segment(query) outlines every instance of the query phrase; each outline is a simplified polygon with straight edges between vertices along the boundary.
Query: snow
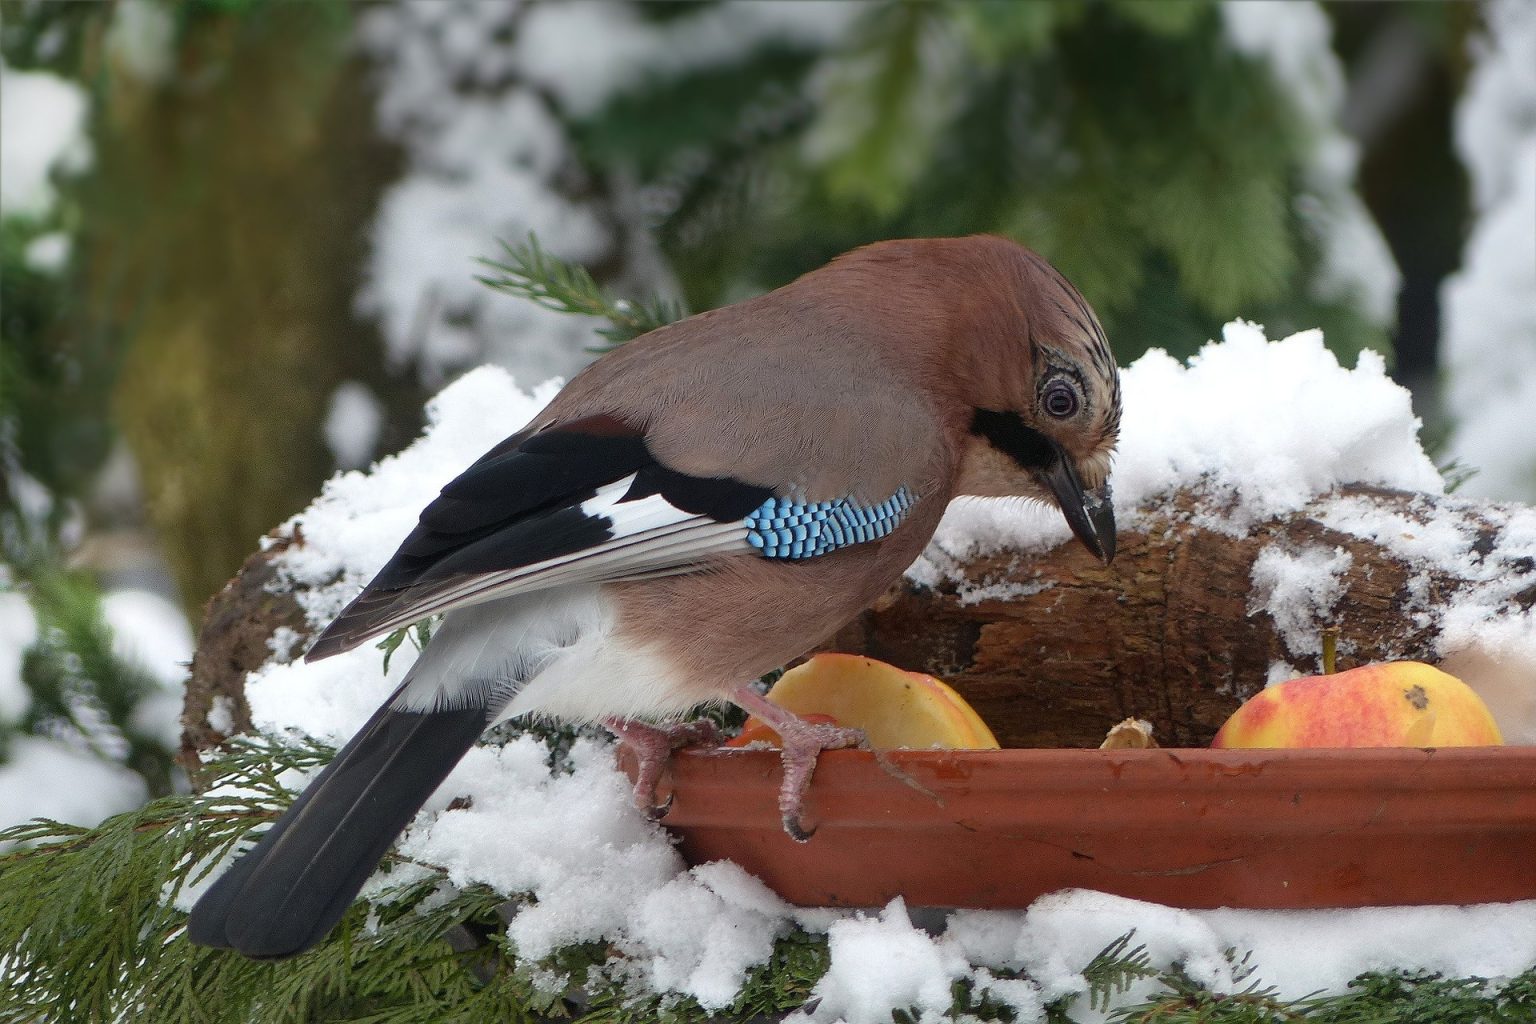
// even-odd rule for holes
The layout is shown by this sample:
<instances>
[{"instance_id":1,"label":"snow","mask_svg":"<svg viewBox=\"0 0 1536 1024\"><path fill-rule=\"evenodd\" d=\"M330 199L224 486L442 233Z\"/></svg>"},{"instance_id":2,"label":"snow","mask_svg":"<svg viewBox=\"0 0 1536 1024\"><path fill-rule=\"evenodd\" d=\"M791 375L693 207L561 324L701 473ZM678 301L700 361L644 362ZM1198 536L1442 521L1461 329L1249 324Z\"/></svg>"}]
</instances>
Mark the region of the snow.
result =
<instances>
[{"instance_id":1,"label":"snow","mask_svg":"<svg viewBox=\"0 0 1536 1024\"><path fill-rule=\"evenodd\" d=\"M108 593L102 600L103 615L113 632L113 651L118 658L138 665L165 687L178 689L186 678L194 647L192 631L183 613L170 600L150 591L128 589Z\"/></svg>"},{"instance_id":2,"label":"snow","mask_svg":"<svg viewBox=\"0 0 1536 1024\"><path fill-rule=\"evenodd\" d=\"M1182 910L1086 890L1063 890L1040 898L1026 911L955 911L937 935L914 928L899 897L875 916L861 915L840 919L828 930L833 966L814 990L821 1004L790 1021L858 1024L890 1020L892 1009L917 1008L925 1021L950 1008L950 983L964 977L1015 1009L1021 1022L1044 1021L1043 1004L1088 991L1082 971L1100 951L1134 929L1128 948L1143 946L1152 966L1163 971L1178 963L1196 981L1218 992L1235 992L1253 984L1276 987L1279 998L1293 1000L1320 992L1340 992L1363 971L1399 969L1437 971L1452 977L1508 978L1536 963L1536 902L1454 907L1413 907L1302 911ZM1156 982L1141 980L1116 1000L1121 1005L1146 997ZM993 971L1026 970L1030 980L998 980ZM1245 975L1238 965L1246 952L1254 974ZM1080 1001L1073 1008L1079 1020L1087 1009Z\"/></svg>"},{"instance_id":3,"label":"snow","mask_svg":"<svg viewBox=\"0 0 1536 1024\"><path fill-rule=\"evenodd\" d=\"M1457 148L1470 174L1474 206L1483 211L1518 192L1524 184L1517 172L1521 150L1536 131L1536 17L1526 0L1491 0L1481 6L1487 29L1469 42L1473 64L1456 116L1454 129Z\"/></svg>"},{"instance_id":4,"label":"snow","mask_svg":"<svg viewBox=\"0 0 1536 1024\"><path fill-rule=\"evenodd\" d=\"M642 82L735 63L765 44L776 43L814 50L841 40L868 5L837 0L773 0L701 7L698 13L661 22L643 20L632 5L585 0L537 6L529 14L519 32L515 59L524 73L556 95L565 109L578 116L594 113L609 100Z\"/></svg>"},{"instance_id":5,"label":"snow","mask_svg":"<svg viewBox=\"0 0 1536 1024\"><path fill-rule=\"evenodd\" d=\"M0 743L0 830L39 815L88 826L110 815L141 804L146 795L142 779L131 771L54 739L14 732L31 707L31 695L21 677L24 654L38 639L36 616L25 596L17 590L0 591Z\"/></svg>"},{"instance_id":6,"label":"snow","mask_svg":"<svg viewBox=\"0 0 1536 1024\"><path fill-rule=\"evenodd\" d=\"M1536 405L1536 7L1521 0L1485 4L1489 32L1472 43L1474 65L1455 116L1456 146L1470 174L1475 215L1461 270L1443 284L1443 357L1447 370L1446 407L1458 424L1449 444L1449 455L1480 471L1463 488L1468 495L1536 501L1536 433L1529 414Z\"/></svg>"},{"instance_id":7,"label":"snow","mask_svg":"<svg viewBox=\"0 0 1536 1024\"><path fill-rule=\"evenodd\" d=\"M1387 510L1359 498L1335 497L1319 503L1314 515L1325 527L1369 540L1412 565L1454 565L1467 584L1450 600L1431 593L1427 569L1410 577L1400 613L1413 617L1420 628L1432 628L1436 652L1444 668L1471 686L1488 705L1508 744L1536 744L1536 620L1529 597L1522 597L1532 584L1528 569L1536 555L1536 510L1528 506L1483 504L1465 500L1448 502L1447 509L1464 511L1464 523Z\"/></svg>"},{"instance_id":8,"label":"snow","mask_svg":"<svg viewBox=\"0 0 1536 1024\"><path fill-rule=\"evenodd\" d=\"M143 805L148 795L143 778L127 768L54 739L20 733L8 739L8 760L0 765L0 829L38 816L89 827L108 817Z\"/></svg>"},{"instance_id":9,"label":"snow","mask_svg":"<svg viewBox=\"0 0 1536 1024\"><path fill-rule=\"evenodd\" d=\"M322 427L322 434L338 468L355 469L366 466L374 454L385 416L382 404L367 386L355 381L344 381L333 391Z\"/></svg>"},{"instance_id":10,"label":"snow","mask_svg":"<svg viewBox=\"0 0 1536 1024\"><path fill-rule=\"evenodd\" d=\"M645 979L652 991L689 991L709 1010L728 1006L738 992L749 968L770 958L775 938L787 931L791 909L761 882L731 862L713 862L675 876L644 896L629 920L627 930L636 949L651 951Z\"/></svg>"},{"instance_id":11,"label":"snow","mask_svg":"<svg viewBox=\"0 0 1536 1024\"><path fill-rule=\"evenodd\" d=\"M184 685L194 649L192 630L183 613L171 602L158 594L141 590L120 590L105 595L102 601L103 616L113 632L113 652L119 659L140 667L158 684L158 688L146 695L134 712L133 727L157 738L167 749L175 750L180 743L180 718Z\"/></svg>"},{"instance_id":12,"label":"snow","mask_svg":"<svg viewBox=\"0 0 1536 1024\"><path fill-rule=\"evenodd\" d=\"M444 793L472 793L472 806L439 814L427 827L412 829L400 843L404 855L443 867L456 886L482 881L504 892L536 892L538 902L520 909L508 924L508 935L521 954L536 960L571 942L594 941L620 932L631 913L642 909L639 895L658 889L678 876L683 867L675 851L639 813L626 812L630 786L614 769L609 745L581 740L572 752L572 773L553 774L547 769L545 745L527 736L497 748L481 747L471 752L447 782Z\"/></svg>"},{"instance_id":13,"label":"snow","mask_svg":"<svg viewBox=\"0 0 1536 1024\"><path fill-rule=\"evenodd\" d=\"M29 242L24 253L24 260L29 269L45 274L58 274L67 263L71 247L71 241L68 235L61 231L40 235Z\"/></svg>"},{"instance_id":14,"label":"snow","mask_svg":"<svg viewBox=\"0 0 1536 1024\"><path fill-rule=\"evenodd\" d=\"M176 58L175 47L176 23L171 9L152 0L119 0L113 11L111 22L105 37L105 46L118 69L125 70L145 84L156 85L166 81L173 72Z\"/></svg>"},{"instance_id":15,"label":"snow","mask_svg":"<svg viewBox=\"0 0 1536 1024\"><path fill-rule=\"evenodd\" d=\"M268 639L267 644L276 661L281 662L291 661L298 654L302 653L301 643L303 638L298 632L286 626L279 626Z\"/></svg>"},{"instance_id":16,"label":"snow","mask_svg":"<svg viewBox=\"0 0 1536 1024\"><path fill-rule=\"evenodd\" d=\"M833 923L827 932L832 966L815 987L813 997L820 1001L815 1010L799 1019L821 1021L845 1021L849 1024L880 1024L892 1020L892 1010L914 1008L924 1014L947 1011L952 1002L951 984L967 973L968 964L958 948L935 940L912 925L903 900L896 898L877 917L855 916Z\"/></svg>"},{"instance_id":17,"label":"snow","mask_svg":"<svg viewBox=\"0 0 1536 1024\"><path fill-rule=\"evenodd\" d=\"M220 695L214 697L206 717L207 722L210 727L221 735L228 736L234 734L235 708L232 699L226 696Z\"/></svg>"},{"instance_id":18,"label":"snow","mask_svg":"<svg viewBox=\"0 0 1536 1024\"><path fill-rule=\"evenodd\" d=\"M24 653L37 641L37 625L35 616L25 596L15 591L0 592L0 727L10 726L20 721L31 705L31 695L21 678Z\"/></svg>"},{"instance_id":19,"label":"snow","mask_svg":"<svg viewBox=\"0 0 1536 1024\"><path fill-rule=\"evenodd\" d=\"M106 758L127 754L121 735L88 704L76 704L73 709L82 730L63 729L54 737L15 732L5 736L4 760L0 764L0 829L39 815L90 827L110 815L140 806L148 796L142 776ZM133 725L173 750L178 743L182 686L193 649L192 633L182 613L166 599L148 592L127 590L107 594L102 601L103 618L112 630L114 655L140 666L159 686L136 707ZM0 592L0 730L7 732L20 723L32 699L20 675L24 653L37 639L36 617L22 592ZM87 744L97 747L100 754L85 748Z\"/></svg>"},{"instance_id":20,"label":"snow","mask_svg":"<svg viewBox=\"0 0 1536 1024\"><path fill-rule=\"evenodd\" d=\"M1442 971L1449 976L1509 977L1536 963L1536 901L1457 907L1410 907L1288 911L1182 910L1086 890L1064 890L1038 899L1026 912L964 911L954 913L938 943L954 943L973 964L995 968L1026 968L1047 1002L1085 989L1080 971L1098 952L1134 927L1130 946L1144 945L1154 967L1164 969L1179 961L1194 979L1219 991L1235 991L1254 983L1277 986L1280 998L1295 999L1318 991L1341 992L1352 978L1365 971L1397 969ZM1251 952L1255 974L1239 979L1225 951Z\"/></svg>"},{"instance_id":21,"label":"snow","mask_svg":"<svg viewBox=\"0 0 1536 1024\"><path fill-rule=\"evenodd\" d=\"M1268 611L1292 658L1321 656L1321 638L1316 622L1327 621L1346 588L1346 576L1353 559L1345 549L1313 547L1293 551L1279 545L1271 545L1261 550L1252 567L1249 614Z\"/></svg>"},{"instance_id":22,"label":"snow","mask_svg":"<svg viewBox=\"0 0 1536 1024\"><path fill-rule=\"evenodd\" d=\"M735 62L767 44L816 49L844 36L865 5L828 0L699 5L696 11L663 20L644 19L630 4L577 0L558 4L428 3L375 5L358 17L357 44L377 65L377 125L406 152L406 174L385 191L375 222L358 310L378 321L393 364L414 365L424 382L436 387L466 368L489 360L531 380L570 375L591 359L592 323L491 292L474 280L477 257L497 257L502 241L519 244L533 231L548 252L577 263L618 262L639 291L664 289L665 272L636 228L641 213L630 184L620 179L593 183L581 169L564 123L594 113L613 97L641 83Z\"/></svg>"},{"instance_id":23,"label":"snow","mask_svg":"<svg viewBox=\"0 0 1536 1024\"><path fill-rule=\"evenodd\" d=\"M1117 512L1134 508L1173 487L1203 487L1217 509L1225 500L1230 506L1207 514L1208 525L1240 535L1261 521L1298 510L1316 495L1344 483L1367 483L1440 493L1444 484L1419 443L1409 393L1388 378L1381 355L1362 351L1353 370L1344 370L1324 344L1321 331L1305 331L1277 342L1268 342L1261 327L1239 321L1225 326L1222 345L1208 344L1184 366L1158 349L1148 352L1124 372L1125 411L1113 478Z\"/></svg>"},{"instance_id":24,"label":"snow","mask_svg":"<svg viewBox=\"0 0 1536 1024\"><path fill-rule=\"evenodd\" d=\"M88 101L83 88L55 75L39 71L15 71L0 64L0 207L6 216L42 215L53 205L55 194L49 177L53 171L78 172L90 163L90 148L84 132Z\"/></svg>"},{"instance_id":25,"label":"snow","mask_svg":"<svg viewBox=\"0 0 1536 1024\"><path fill-rule=\"evenodd\" d=\"M610 230L590 203L569 198L558 187L571 162L570 144L545 95L520 78L507 85L515 60L509 35L519 8L511 3L378 4L359 15L358 44L375 61L379 91L376 109L380 132L401 144L407 157L406 175L385 191L372 231L373 245L357 302L360 312L379 320L389 357L396 366L414 364L423 381L436 386L466 368L489 359L531 379L570 374L590 359L591 323L492 292L474 280L476 258L498 256L500 240L518 244L534 231L548 250L566 260L593 261L609 253L613 243Z\"/></svg>"},{"instance_id":26,"label":"snow","mask_svg":"<svg viewBox=\"0 0 1536 1024\"><path fill-rule=\"evenodd\" d=\"M1291 99L1312 137L1313 148L1306 169L1306 190L1297 199L1298 210L1322 243L1323 264L1311 287L1320 299L1351 301L1373 324L1386 325L1394 321L1401 276L1382 234L1353 187L1360 149L1339 127L1345 92L1344 68L1332 47L1330 22L1321 5L1311 0L1228 0L1220 6L1227 38L1236 51L1268 63L1281 91Z\"/></svg>"},{"instance_id":27,"label":"snow","mask_svg":"<svg viewBox=\"0 0 1536 1024\"><path fill-rule=\"evenodd\" d=\"M487 365L464 375L427 403L425 435L404 452L383 459L366 474L352 470L329 479L316 501L286 528L302 524L305 545L287 551L278 566L291 580L314 586L342 576L342 585L310 590L303 599L311 626L323 627L382 565L414 526L421 506L453 477L491 447L518 429L553 398L561 383L553 380L527 394L517 388L507 371ZM397 661L409 662L408 645L398 652ZM356 652L326 661L347 664Z\"/></svg>"},{"instance_id":28,"label":"snow","mask_svg":"<svg viewBox=\"0 0 1536 1024\"><path fill-rule=\"evenodd\" d=\"M827 935L832 964L796 1020L824 1024L889 1019L894 1008L934 1021L950 1006L951 984L960 979L1015 1009L1021 1021L1041 1021L1046 1002L1086 989L1081 971L1104 946L1132 929L1158 967L1179 962L1198 980L1226 990L1247 984L1225 950L1253 951L1259 979L1293 996L1341 989L1362 970L1417 967L1500 979L1536 963L1536 903L1327 911L1185 911L1084 891L1055 892L1025 910L912 914L900 901L866 913L791 907L737 866L719 862L687 869L664 830L635 810L607 743L578 739L563 771L551 772L543 741L526 736L471 750L401 839L400 850L412 863L442 866L455 886L481 882L518 899L506 909L510 942L533 960L576 942L606 941L617 956L598 974L629 989L687 994L711 1011L730 1005L750 970L769 959L775 941L796 927ZM1341 367L1314 331L1271 342L1256 325L1237 322L1185 365L1154 351L1124 372L1124 444L1115 468L1117 516L1133 526L1171 489L1195 486L1204 495L1197 515L1214 528L1242 535L1272 516L1311 506L1330 528L1375 539L1407 558L1471 558L1471 543L1487 549L1465 602L1444 613L1445 652L1484 677L1484 691L1506 731L1536 739L1536 690L1519 668L1536 664L1536 631L1529 616L1510 612L1511 560L1536 550L1536 511L1493 506L1481 512L1494 540L1374 515L1365 503L1326 495L1339 484L1360 481L1439 494L1441 481L1420 447L1407 394L1386 377L1380 358L1367 352L1353 369ZM455 473L530 419L558 391L558 381L524 392L505 370L486 367L465 374L430 403L423 437L366 472L340 472L284 531L304 539L275 557L279 578L302 587L310 625L322 626L385 561L414 524L418 510ZM405 643L383 673L381 653L370 645L311 665L291 660L297 651L288 635L246 685L255 726L265 731L297 730L335 744L346 740L402 678L416 652ZM940 579L958 554L1009 545L1028 552L1069 540L1059 516L1012 501L960 502L945 519L940 542L913 571ZM1294 634L1306 616L1331 607L1347 556L1335 549L1274 549L1255 566L1255 601ZM385 902L403 877L421 877L409 867L375 877L364 898ZM541 968L540 983L553 990L584 982ZM1293 653L1311 640L1291 635ZM1029 981L1002 976L1023 969Z\"/></svg>"}]
</instances>

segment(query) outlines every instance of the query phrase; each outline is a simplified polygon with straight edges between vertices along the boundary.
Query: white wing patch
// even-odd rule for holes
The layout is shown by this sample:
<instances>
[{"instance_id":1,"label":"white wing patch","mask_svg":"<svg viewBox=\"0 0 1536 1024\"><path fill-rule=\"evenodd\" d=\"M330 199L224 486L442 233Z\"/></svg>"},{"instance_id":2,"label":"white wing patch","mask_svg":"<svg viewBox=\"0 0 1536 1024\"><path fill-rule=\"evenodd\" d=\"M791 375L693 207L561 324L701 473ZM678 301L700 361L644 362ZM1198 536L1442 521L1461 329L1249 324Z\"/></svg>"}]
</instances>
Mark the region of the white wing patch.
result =
<instances>
[{"instance_id":1,"label":"white wing patch","mask_svg":"<svg viewBox=\"0 0 1536 1024\"><path fill-rule=\"evenodd\" d=\"M464 577L411 602L394 615L369 628L375 636L441 612L505 596L557 586L647 578L689 571L713 555L752 552L744 521L723 523L678 509L659 495L621 503L636 477L632 475L600 489L579 508L585 516L610 520L610 538L595 546L514 569Z\"/></svg>"},{"instance_id":2,"label":"white wing patch","mask_svg":"<svg viewBox=\"0 0 1536 1024\"><path fill-rule=\"evenodd\" d=\"M485 708L489 725L521 715L552 715L571 722L598 722L607 717L665 719L680 717L699 702L699 696L677 685L681 674L660 654L615 636L616 611L596 585L517 595L448 613L391 705L395 710L424 713L473 707Z\"/></svg>"}]
</instances>

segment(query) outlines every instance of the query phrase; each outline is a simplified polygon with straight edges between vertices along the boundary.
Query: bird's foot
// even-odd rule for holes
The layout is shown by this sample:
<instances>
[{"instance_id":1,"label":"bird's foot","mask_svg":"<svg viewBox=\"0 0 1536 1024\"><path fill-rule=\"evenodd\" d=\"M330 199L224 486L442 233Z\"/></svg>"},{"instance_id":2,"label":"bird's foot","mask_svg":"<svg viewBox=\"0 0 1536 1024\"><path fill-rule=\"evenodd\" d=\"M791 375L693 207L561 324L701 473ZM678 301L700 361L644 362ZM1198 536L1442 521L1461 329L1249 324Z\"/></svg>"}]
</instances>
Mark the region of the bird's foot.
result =
<instances>
[{"instance_id":1,"label":"bird's foot","mask_svg":"<svg viewBox=\"0 0 1536 1024\"><path fill-rule=\"evenodd\" d=\"M632 720L608 719L602 724L621 741L634 750L638 760L633 796L634 804L654 820L663 817L671 805L671 795L662 803L657 802L656 791L663 771L673 751L685 746L717 743L719 738L715 723L705 718L667 726L656 726Z\"/></svg>"},{"instance_id":2,"label":"bird's foot","mask_svg":"<svg viewBox=\"0 0 1536 1024\"><path fill-rule=\"evenodd\" d=\"M779 796L779 807L785 832L797 842L806 842L814 833L815 827L806 828L803 819L803 804L821 751L854 747L868 749L867 738L862 730L823 723L808 722L768 700L748 684L739 688L733 696L733 701L770 726L781 738L782 779Z\"/></svg>"}]
</instances>

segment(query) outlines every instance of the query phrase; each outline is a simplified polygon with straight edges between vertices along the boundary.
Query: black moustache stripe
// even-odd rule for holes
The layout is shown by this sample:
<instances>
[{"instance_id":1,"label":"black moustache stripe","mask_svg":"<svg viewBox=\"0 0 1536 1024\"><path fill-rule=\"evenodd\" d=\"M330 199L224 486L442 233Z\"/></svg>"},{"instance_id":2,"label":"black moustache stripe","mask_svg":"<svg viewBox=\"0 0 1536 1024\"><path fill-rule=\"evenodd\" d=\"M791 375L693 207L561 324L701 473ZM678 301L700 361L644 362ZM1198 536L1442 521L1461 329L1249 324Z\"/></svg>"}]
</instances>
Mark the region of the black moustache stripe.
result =
<instances>
[{"instance_id":1,"label":"black moustache stripe","mask_svg":"<svg viewBox=\"0 0 1536 1024\"><path fill-rule=\"evenodd\" d=\"M980 409L975 409L971 432L986 439L997 449L1010 457L1021 467L1027 470L1045 470L1058 459L1056 449L1042 433L1026 425L1018 414Z\"/></svg>"}]
</instances>

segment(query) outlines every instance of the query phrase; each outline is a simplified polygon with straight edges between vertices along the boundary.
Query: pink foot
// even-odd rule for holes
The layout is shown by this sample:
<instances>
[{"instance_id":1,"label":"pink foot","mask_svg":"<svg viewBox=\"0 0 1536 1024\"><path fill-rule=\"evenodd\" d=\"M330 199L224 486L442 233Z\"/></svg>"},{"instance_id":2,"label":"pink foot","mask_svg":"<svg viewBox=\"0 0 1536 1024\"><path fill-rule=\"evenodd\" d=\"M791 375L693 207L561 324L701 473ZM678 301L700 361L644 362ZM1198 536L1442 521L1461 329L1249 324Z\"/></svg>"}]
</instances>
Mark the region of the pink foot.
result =
<instances>
[{"instance_id":1,"label":"pink foot","mask_svg":"<svg viewBox=\"0 0 1536 1024\"><path fill-rule=\"evenodd\" d=\"M633 750L639 758L633 796L634 804L654 819L664 816L671 804L671 797L664 803L657 805L656 790L662 772L669 760L672 751L687 745L718 743L718 730L712 721L704 719L662 727L631 720L607 719L602 724Z\"/></svg>"},{"instance_id":2,"label":"pink foot","mask_svg":"<svg viewBox=\"0 0 1536 1024\"><path fill-rule=\"evenodd\" d=\"M805 829L802 820L803 803L820 754L824 750L857 747L867 748L867 738L861 730L820 723L810 723L768 700L747 684L737 689L731 699L775 730L782 740L782 779L779 797L779 807L785 832L798 842L806 842L816 829Z\"/></svg>"}]
</instances>

